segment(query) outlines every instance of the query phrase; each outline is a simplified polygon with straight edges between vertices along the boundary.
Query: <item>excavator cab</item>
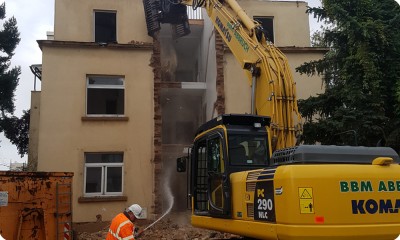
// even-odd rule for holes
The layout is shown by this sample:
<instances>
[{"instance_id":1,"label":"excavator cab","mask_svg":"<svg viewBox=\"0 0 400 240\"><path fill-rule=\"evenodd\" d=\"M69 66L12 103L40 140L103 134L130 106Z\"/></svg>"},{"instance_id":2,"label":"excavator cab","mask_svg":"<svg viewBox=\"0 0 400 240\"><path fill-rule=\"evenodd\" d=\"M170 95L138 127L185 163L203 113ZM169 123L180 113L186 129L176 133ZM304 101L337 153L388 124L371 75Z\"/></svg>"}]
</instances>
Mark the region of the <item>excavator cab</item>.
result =
<instances>
[{"instance_id":1,"label":"excavator cab","mask_svg":"<svg viewBox=\"0 0 400 240\"><path fill-rule=\"evenodd\" d=\"M225 218L231 217L231 191L230 174L246 170L258 169L266 167L270 164L270 154L271 156L267 127L269 126L270 118L261 116L249 115L230 114L220 116L202 125L197 132L190 156L189 167L191 169L190 184L190 193L193 198L192 207L195 215ZM177 158L177 171L181 172L186 169L186 162L187 158Z\"/></svg>"},{"instance_id":2,"label":"excavator cab","mask_svg":"<svg viewBox=\"0 0 400 240\"><path fill-rule=\"evenodd\" d=\"M369 240L384 239L393 239L399 232L398 216L400 205L398 194L400 190L400 183L398 179L399 165L399 155L391 148L337 146L303 145L277 150L272 154L269 117L250 115L231 114L220 116L202 125L198 130L187 163L184 158L178 159L179 169L187 169L190 175L190 193L192 214L191 221L193 226L241 235L258 239L283 239L287 240L332 239L350 240L357 239Z\"/></svg>"}]
</instances>

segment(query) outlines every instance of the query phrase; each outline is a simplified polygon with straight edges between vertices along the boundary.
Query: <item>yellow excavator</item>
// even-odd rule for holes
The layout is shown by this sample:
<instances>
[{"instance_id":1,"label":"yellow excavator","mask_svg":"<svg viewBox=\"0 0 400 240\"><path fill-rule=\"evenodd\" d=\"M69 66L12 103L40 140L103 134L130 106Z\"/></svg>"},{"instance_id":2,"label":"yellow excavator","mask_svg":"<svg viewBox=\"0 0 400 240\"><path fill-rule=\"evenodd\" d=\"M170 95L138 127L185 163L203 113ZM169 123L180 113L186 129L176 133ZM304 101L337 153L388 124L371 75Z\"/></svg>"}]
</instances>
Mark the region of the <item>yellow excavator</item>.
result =
<instances>
[{"instance_id":1,"label":"yellow excavator","mask_svg":"<svg viewBox=\"0 0 400 240\"><path fill-rule=\"evenodd\" d=\"M150 36L155 36L160 29L160 23L171 23L177 37L190 33L185 7L204 8L214 25L245 71L252 90L252 114L228 114L222 115L203 124L197 131L188 162L186 158L178 159L177 169L181 172L188 170L190 175L190 193L192 208L191 222L193 226L236 234L256 239L303 240L338 239L391 240L400 235L400 173L399 156L393 149L382 147L368 147L301 145L296 144L297 136L301 133L300 118L297 108L295 85L285 56L266 37L260 24L249 18L235 0L143 0L148 32Z\"/></svg>"}]
</instances>

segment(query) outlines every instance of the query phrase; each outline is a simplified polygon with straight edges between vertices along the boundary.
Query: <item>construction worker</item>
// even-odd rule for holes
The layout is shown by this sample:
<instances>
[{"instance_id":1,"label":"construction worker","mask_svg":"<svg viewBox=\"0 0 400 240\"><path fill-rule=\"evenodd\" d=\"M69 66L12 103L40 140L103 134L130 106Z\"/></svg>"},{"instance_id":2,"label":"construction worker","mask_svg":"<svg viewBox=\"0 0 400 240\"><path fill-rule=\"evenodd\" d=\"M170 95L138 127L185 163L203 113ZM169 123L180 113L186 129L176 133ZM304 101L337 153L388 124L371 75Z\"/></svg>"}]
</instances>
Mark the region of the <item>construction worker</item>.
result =
<instances>
[{"instance_id":1,"label":"construction worker","mask_svg":"<svg viewBox=\"0 0 400 240\"><path fill-rule=\"evenodd\" d=\"M133 204L122 213L118 214L112 221L107 235L106 240L122 240L135 239L141 235L142 231L138 231L134 224L136 220L141 218L142 208L137 204Z\"/></svg>"}]
</instances>

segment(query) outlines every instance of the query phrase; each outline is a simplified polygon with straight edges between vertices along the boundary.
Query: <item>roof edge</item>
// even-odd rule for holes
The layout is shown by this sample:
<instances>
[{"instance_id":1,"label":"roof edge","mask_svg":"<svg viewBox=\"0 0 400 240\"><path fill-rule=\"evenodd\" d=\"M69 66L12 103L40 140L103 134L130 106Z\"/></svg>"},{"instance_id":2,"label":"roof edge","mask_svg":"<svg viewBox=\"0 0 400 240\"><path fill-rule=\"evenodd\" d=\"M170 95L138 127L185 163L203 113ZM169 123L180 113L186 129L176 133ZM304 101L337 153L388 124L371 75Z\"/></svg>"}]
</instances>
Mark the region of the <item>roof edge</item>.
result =
<instances>
[{"instance_id":1,"label":"roof edge","mask_svg":"<svg viewBox=\"0 0 400 240\"><path fill-rule=\"evenodd\" d=\"M132 41L129 43L124 44L118 43L107 43L87 42L71 41L49 40L37 40L37 42L41 50L43 46L52 47L59 47L80 48L102 48L123 49L133 49L131 50L138 49L152 49L153 47L153 43L146 42Z\"/></svg>"}]
</instances>

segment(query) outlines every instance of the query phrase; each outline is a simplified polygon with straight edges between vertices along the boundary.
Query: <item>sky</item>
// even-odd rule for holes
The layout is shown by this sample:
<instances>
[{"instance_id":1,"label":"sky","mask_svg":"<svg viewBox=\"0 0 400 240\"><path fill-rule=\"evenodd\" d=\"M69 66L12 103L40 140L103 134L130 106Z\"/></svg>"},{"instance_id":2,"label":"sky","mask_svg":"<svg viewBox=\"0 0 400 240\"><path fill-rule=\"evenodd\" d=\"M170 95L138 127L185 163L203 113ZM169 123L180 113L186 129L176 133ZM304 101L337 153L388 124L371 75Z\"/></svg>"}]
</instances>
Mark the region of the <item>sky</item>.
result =
<instances>
[{"instance_id":1,"label":"sky","mask_svg":"<svg viewBox=\"0 0 400 240\"><path fill-rule=\"evenodd\" d=\"M28 67L33 64L41 64L41 51L37 44L36 40L42 40L47 38L46 31L54 31L54 0L5 0L6 6L6 18L13 16L17 19L17 25L20 32L21 41L15 50L15 54L11 61L11 66L21 66L21 73L19 83L15 95L15 103L16 109L15 113L18 117L22 115L22 111L30 108L30 100L31 92L34 88L34 76ZM17 148L6 139L3 134L0 134L0 170L6 170L11 161L27 162L27 155L22 158L17 154ZM319 29L319 24L310 15L310 30L313 32ZM320 0L305 0L311 7L320 6ZM37 90L40 90L40 83L38 80ZM400 4L400 0L396 1Z\"/></svg>"},{"instance_id":2,"label":"sky","mask_svg":"<svg viewBox=\"0 0 400 240\"><path fill-rule=\"evenodd\" d=\"M54 15L54 0L5 0L6 5L6 19L13 16L16 18L21 40L15 51L15 54L11 61L11 66L21 66L21 73L19 83L15 95L15 103L16 109L15 113L18 117L22 115L22 111L30 108L30 101L31 91L33 90L34 76L31 72L29 66L33 64L41 64L41 51L36 41L40 39L46 39L46 31L53 31ZM0 170L8 169L5 165L9 166L10 161L26 162L27 156L22 158L18 155L17 148L6 139L3 134L0 134ZM36 89L40 91L40 81ZM0 2L4 2L4 0L0 0Z\"/></svg>"}]
</instances>

